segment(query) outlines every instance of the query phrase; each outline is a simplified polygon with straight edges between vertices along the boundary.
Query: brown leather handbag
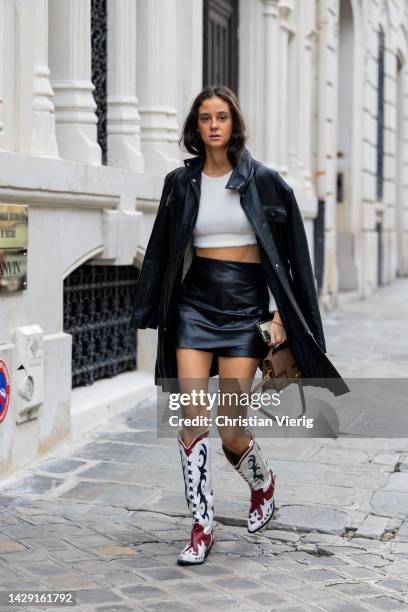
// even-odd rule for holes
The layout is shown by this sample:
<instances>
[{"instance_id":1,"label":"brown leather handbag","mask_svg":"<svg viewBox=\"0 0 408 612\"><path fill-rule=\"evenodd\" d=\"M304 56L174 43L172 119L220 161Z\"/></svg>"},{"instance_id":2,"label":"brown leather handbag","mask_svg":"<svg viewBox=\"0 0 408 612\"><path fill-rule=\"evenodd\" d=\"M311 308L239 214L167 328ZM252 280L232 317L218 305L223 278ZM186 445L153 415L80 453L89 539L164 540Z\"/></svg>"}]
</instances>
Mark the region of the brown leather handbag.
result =
<instances>
[{"instance_id":1,"label":"brown leather handbag","mask_svg":"<svg viewBox=\"0 0 408 612\"><path fill-rule=\"evenodd\" d=\"M302 417L306 412L306 404L302 382L302 375L287 341L276 347L270 347L267 354L263 360L263 376L261 381L252 389L251 394L261 389L262 392L272 389L280 391L289 385L293 383L298 385L302 410L297 418ZM263 407L258 410L268 417L276 417Z\"/></svg>"}]
</instances>

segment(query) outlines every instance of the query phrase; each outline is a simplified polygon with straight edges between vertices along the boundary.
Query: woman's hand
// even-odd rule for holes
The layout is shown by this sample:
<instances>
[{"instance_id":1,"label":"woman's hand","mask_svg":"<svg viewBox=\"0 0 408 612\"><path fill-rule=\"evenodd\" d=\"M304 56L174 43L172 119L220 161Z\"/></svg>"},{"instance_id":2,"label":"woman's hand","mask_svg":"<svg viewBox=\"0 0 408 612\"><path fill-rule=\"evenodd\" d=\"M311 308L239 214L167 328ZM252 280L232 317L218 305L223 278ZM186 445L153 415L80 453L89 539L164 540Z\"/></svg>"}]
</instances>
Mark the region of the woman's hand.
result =
<instances>
[{"instance_id":1,"label":"woman's hand","mask_svg":"<svg viewBox=\"0 0 408 612\"><path fill-rule=\"evenodd\" d=\"M278 311L275 311L273 319L271 323L269 332L272 339L268 342L268 346L272 346L276 347L285 342L287 338L287 334Z\"/></svg>"}]
</instances>

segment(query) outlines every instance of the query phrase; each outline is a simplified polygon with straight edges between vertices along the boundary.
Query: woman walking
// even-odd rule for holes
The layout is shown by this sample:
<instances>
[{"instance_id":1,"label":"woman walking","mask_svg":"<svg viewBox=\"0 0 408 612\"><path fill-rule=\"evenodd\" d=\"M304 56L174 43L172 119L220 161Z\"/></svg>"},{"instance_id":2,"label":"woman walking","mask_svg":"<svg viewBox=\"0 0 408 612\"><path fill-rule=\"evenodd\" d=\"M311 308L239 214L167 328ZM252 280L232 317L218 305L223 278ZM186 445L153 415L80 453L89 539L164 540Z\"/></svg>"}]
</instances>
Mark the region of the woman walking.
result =
<instances>
[{"instance_id":1,"label":"woman walking","mask_svg":"<svg viewBox=\"0 0 408 612\"><path fill-rule=\"evenodd\" d=\"M220 392L248 394L256 372L270 345L278 346L288 339L297 362L305 377L323 380L322 384L338 395L349 390L325 354L325 344L309 253L301 216L292 189L277 172L254 160L246 147L245 123L236 97L230 89L221 87L205 87L194 101L184 125L180 142L194 156L166 176L159 208L140 274L131 324L138 328L159 327L155 380L165 390L168 380L177 377L181 393L208 388L208 379L218 373ZM213 521L214 512L208 427L183 426L178 437L187 504L193 518L191 537L176 560L182 565L203 563L214 542ZM253 533L265 527L273 516L276 475L265 460L258 443L249 431L239 426L219 427L225 457L249 485L251 498L248 519L248 532ZM255 323L269 318L270 343L264 344ZM217 415L246 414L242 405L225 406L220 402ZM183 418L206 415L206 405L183 407Z\"/></svg>"}]
</instances>

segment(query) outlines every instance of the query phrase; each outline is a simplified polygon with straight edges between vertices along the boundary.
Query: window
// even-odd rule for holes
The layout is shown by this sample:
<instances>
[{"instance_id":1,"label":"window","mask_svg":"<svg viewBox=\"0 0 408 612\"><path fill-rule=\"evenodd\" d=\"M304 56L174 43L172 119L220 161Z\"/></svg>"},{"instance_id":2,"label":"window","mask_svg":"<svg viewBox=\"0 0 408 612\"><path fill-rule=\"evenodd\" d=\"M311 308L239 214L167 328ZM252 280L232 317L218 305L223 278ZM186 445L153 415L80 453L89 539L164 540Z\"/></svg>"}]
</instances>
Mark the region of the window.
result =
<instances>
[{"instance_id":1,"label":"window","mask_svg":"<svg viewBox=\"0 0 408 612\"><path fill-rule=\"evenodd\" d=\"M238 0L203 0L203 46L203 85L225 85L229 87L237 94L238 87Z\"/></svg>"},{"instance_id":2,"label":"window","mask_svg":"<svg viewBox=\"0 0 408 612\"><path fill-rule=\"evenodd\" d=\"M378 102L377 125L377 190L377 199L382 199L383 195L384 167L383 159L384 155L384 72L384 54L385 50L384 39L384 31L380 27L378 41Z\"/></svg>"}]
</instances>

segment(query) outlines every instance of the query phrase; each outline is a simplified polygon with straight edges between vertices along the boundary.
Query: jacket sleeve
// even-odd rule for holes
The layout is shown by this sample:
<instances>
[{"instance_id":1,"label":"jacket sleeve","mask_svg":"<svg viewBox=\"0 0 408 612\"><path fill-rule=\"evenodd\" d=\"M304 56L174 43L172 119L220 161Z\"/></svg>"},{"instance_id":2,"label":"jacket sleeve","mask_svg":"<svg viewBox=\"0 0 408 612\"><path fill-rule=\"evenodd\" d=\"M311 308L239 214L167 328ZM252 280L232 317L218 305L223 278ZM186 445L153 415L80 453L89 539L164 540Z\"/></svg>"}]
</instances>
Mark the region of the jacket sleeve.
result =
<instances>
[{"instance_id":1,"label":"jacket sleeve","mask_svg":"<svg viewBox=\"0 0 408 612\"><path fill-rule=\"evenodd\" d=\"M292 188L287 185L285 191L285 196L288 207L288 235L290 268L292 275L295 297L314 338L322 350L326 353L326 347L315 282L305 230L301 213Z\"/></svg>"},{"instance_id":2,"label":"jacket sleeve","mask_svg":"<svg viewBox=\"0 0 408 612\"><path fill-rule=\"evenodd\" d=\"M156 329L158 325L158 314L159 302L167 259L168 233L168 200L174 171L165 176L161 199L146 250L141 270L138 278L130 323L131 327L142 329L149 328Z\"/></svg>"}]
</instances>

